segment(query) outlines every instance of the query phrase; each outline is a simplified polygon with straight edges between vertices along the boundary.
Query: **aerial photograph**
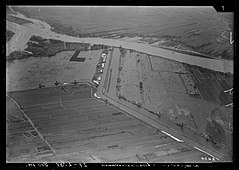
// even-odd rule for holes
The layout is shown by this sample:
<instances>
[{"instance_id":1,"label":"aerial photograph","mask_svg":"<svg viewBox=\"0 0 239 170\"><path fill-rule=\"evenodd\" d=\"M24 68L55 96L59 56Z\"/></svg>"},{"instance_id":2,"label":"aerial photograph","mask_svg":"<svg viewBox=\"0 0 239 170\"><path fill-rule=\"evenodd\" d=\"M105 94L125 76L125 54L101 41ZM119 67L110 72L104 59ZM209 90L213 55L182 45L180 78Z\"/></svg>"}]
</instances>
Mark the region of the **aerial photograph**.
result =
<instances>
[{"instance_id":1,"label":"aerial photograph","mask_svg":"<svg viewBox=\"0 0 239 170\"><path fill-rule=\"evenodd\" d=\"M233 162L233 114L234 12L218 12L211 6L116 6L14 6L6 5L6 152L6 163L200 163Z\"/></svg>"}]
</instances>

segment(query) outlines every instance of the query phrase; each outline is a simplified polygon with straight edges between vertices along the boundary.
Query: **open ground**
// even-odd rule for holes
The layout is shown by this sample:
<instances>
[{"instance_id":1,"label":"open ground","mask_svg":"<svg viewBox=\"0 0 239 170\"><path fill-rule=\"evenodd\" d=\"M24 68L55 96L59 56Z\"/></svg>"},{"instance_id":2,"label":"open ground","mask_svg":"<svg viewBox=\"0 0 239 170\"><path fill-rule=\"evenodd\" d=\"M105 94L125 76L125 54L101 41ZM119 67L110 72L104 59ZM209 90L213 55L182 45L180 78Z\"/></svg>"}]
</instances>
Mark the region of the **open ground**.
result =
<instances>
[{"instance_id":1,"label":"open ground","mask_svg":"<svg viewBox=\"0 0 239 170\"><path fill-rule=\"evenodd\" d=\"M99 60L99 58L103 50L93 50L91 51L80 51L79 57L83 56L86 58L84 62L70 61L70 59L75 52L76 51L64 51L59 53L54 56L50 57L41 57L37 58L33 57L20 60L16 60L11 63L7 63L7 70L6 74L7 78L7 91L13 91L33 88L38 87L39 83L43 84L47 86L52 86L57 81L62 83L65 82L71 82L75 80L80 81L86 82L91 80L95 72L95 67Z\"/></svg>"}]
</instances>

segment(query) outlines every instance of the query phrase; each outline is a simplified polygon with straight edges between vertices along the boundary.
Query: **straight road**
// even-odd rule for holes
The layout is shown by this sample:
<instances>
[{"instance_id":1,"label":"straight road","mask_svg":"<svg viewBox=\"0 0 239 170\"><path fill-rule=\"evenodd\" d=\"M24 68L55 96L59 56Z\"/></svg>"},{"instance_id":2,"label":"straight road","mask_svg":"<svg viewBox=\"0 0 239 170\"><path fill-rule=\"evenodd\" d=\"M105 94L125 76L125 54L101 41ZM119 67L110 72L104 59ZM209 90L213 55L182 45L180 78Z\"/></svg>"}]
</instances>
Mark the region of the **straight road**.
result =
<instances>
[{"instance_id":1,"label":"straight road","mask_svg":"<svg viewBox=\"0 0 239 170\"><path fill-rule=\"evenodd\" d=\"M159 120L157 120L153 117L146 111L144 110L140 110L128 104L123 101L119 101L116 96L111 96L110 97L108 93L102 93L103 89L101 85L97 90L97 95L103 99L106 100L113 105L125 111L134 117L135 117L143 121L148 123L152 126L157 128L170 134L187 144L193 147L199 148L215 158L216 160L223 161L230 161L231 159L227 152L223 150L217 150L211 146L209 146L209 143L203 138L199 139L197 135L197 138L196 135L191 132L187 132L187 136L193 136L191 139L176 131L168 126L164 124ZM100 82L105 84L109 83L107 78L106 80L104 77L108 77L109 72L107 72L102 75L102 80L106 81L104 82ZM105 69L108 70L111 65L107 64ZM195 142L192 138L196 139L196 141ZM118 67L114 69L117 69L118 71ZM113 60L112 57L111 60Z\"/></svg>"}]
</instances>

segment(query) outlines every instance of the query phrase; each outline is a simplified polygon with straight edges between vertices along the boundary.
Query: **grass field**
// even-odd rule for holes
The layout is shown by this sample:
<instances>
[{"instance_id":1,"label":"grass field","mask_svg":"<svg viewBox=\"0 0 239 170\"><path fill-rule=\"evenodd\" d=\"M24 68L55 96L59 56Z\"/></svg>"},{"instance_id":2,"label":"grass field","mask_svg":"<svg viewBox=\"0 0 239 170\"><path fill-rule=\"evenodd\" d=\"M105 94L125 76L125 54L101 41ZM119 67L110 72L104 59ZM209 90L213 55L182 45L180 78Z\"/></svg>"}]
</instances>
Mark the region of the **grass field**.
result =
<instances>
[{"instance_id":1,"label":"grass field","mask_svg":"<svg viewBox=\"0 0 239 170\"><path fill-rule=\"evenodd\" d=\"M6 82L7 90L11 91L27 89L38 87L39 83L49 86L53 86L56 81L63 83L64 82L71 82L75 80L80 81L90 81L94 75L95 71L95 66L98 64L99 58L103 50L96 50L90 51L90 50L83 53L85 60L84 62L78 62L70 61L70 59L75 52L76 51L64 51L59 53L54 56L50 57L33 57L20 60L15 60L11 63L7 63L6 71L6 75L7 79Z\"/></svg>"},{"instance_id":2,"label":"grass field","mask_svg":"<svg viewBox=\"0 0 239 170\"><path fill-rule=\"evenodd\" d=\"M126 113L109 106L102 102L91 97L91 89L86 85L68 86L63 86L21 91L12 92L8 94L12 99L20 105L21 111L7 96L7 121L7 160L10 162L61 162L83 163L106 162L158 162L208 162L201 159L201 157L210 157L182 143L178 143L164 134L138 120L129 117ZM34 132L37 127L38 133ZM33 122L30 125L29 121Z\"/></svg>"}]
</instances>

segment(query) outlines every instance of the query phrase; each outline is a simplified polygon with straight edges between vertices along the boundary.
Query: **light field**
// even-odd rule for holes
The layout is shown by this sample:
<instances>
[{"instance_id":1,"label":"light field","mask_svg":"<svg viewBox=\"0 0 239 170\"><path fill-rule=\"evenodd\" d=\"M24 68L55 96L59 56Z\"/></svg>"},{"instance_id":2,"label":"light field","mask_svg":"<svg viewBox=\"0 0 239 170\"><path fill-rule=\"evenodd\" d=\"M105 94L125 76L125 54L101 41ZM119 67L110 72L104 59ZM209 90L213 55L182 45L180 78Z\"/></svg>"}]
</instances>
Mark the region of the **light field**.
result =
<instances>
[{"instance_id":1,"label":"light field","mask_svg":"<svg viewBox=\"0 0 239 170\"><path fill-rule=\"evenodd\" d=\"M6 87L7 85L7 90L11 91L27 89L38 87L39 83L49 86L53 86L56 81L61 82L71 82L75 80L80 81L90 81L94 74L95 70L95 66L98 62L101 54L103 50L95 50L91 51L84 52L86 58L85 62L79 62L69 61L75 51L65 51L61 52L50 58L46 57L38 58L30 58L21 60L17 60L11 63L7 64L6 72L7 82Z\"/></svg>"}]
</instances>

